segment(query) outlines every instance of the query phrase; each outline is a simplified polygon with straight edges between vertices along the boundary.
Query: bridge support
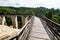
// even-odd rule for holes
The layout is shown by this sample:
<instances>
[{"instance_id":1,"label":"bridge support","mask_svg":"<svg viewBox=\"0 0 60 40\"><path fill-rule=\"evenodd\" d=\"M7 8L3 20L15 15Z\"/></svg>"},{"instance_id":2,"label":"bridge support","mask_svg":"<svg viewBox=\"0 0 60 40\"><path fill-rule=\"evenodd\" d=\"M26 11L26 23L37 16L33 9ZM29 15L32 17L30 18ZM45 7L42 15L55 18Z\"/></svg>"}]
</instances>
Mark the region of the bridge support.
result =
<instances>
[{"instance_id":1,"label":"bridge support","mask_svg":"<svg viewBox=\"0 0 60 40\"><path fill-rule=\"evenodd\" d=\"M18 30L18 23L17 16L19 15L9 15L11 18L12 22L12 26L13 28L17 28ZM23 15L20 15L22 22L22 26L26 25L24 24L31 18L27 15L28 16ZM7 15L2 15L4 16L0 16L0 20L1 18L0 23L2 25L7 25L5 17Z\"/></svg>"},{"instance_id":2,"label":"bridge support","mask_svg":"<svg viewBox=\"0 0 60 40\"><path fill-rule=\"evenodd\" d=\"M29 16L26 16L25 19L25 23L29 20Z\"/></svg>"},{"instance_id":3,"label":"bridge support","mask_svg":"<svg viewBox=\"0 0 60 40\"><path fill-rule=\"evenodd\" d=\"M11 16L13 28L19 29L18 28L17 16Z\"/></svg>"},{"instance_id":4,"label":"bridge support","mask_svg":"<svg viewBox=\"0 0 60 40\"><path fill-rule=\"evenodd\" d=\"M21 16L22 22L22 26L24 26L25 22L25 16Z\"/></svg>"},{"instance_id":5,"label":"bridge support","mask_svg":"<svg viewBox=\"0 0 60 40\"><path fill-rule=\"evenodd\" d=\"M23 27L28 20L29 18L29 16L21 16L22 21L22 25Z\"/></svg>"},{"instance_id":6,"label":"bridge support","mask_svg":"<svg viewBox=\"0 0 60 40\"><path fill-rule=\"evenodd\" d=\"M2 18L2 25L7 25L6 21L5 16L2 16L1 20Z\"/></svg>"}]
</instances>

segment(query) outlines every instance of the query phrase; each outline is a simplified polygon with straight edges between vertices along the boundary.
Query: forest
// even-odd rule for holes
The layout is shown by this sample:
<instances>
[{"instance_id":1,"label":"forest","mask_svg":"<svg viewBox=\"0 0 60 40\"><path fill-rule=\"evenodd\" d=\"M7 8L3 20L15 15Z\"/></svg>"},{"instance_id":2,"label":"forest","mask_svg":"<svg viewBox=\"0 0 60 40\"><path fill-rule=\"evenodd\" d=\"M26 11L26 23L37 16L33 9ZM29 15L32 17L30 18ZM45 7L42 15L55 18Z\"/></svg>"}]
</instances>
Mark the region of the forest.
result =
<instances>
[{"instance_id":1,"label":"forest","mask_svg":"<svg viewBox=\"0 0 60 40\"><path fill-rule=\"evenodd\" d=\"M50 8L40 7L35 8L23 7L17 7L19 8L15 7L6 7L0 6L0 15L5 14L3 15L8 14L17 14L15 15L20 14L25 14L38 15L42 15L48 18L49 19L54 20L52 21L56 21L55 22L60 24L60 9L56 9L52 8L48 9Z\"/></svg>"}]
</instances>

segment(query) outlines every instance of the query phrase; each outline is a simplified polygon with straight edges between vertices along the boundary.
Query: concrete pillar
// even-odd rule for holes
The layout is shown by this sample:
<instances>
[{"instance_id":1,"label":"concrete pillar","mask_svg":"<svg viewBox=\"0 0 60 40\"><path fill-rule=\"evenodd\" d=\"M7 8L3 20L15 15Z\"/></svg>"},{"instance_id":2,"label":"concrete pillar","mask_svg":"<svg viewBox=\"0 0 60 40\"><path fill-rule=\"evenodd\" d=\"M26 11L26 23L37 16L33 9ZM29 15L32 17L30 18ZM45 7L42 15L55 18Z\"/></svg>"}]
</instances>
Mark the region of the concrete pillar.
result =
<instances>
[{"instance_id":1,"label":"concrete pillar","mask_svg":"<svg viewBox=\"0 0 60 40\"><path fill-rule=\"evenodd\" d=\"M22 22L22 26L26 25L25 24L25 16L21 16Z\"/></svg>"},{"instance_id":2,"label":"concrete pillar","mask_svg":"<svg viewBox=\"0 0 60 40\"><path fill-rule=\"evenodd\" d=\"M2 16L2 25L7 25L5 17L6 16Z\"/></svg>"},{"instance_id":3,"label":"concrete pillar","mask_svg":"<svg viewBox=\"0 0 60 40\"><path fill-rule=\"evenodd\" d=\"M12 16L11 15L12 23L13 28L14 28L18 29L18 25L17 16Z\"/></svg>"},{"instance_id":4,"label":"concrete pillar","mask_svg":"<svg viewBox=\"0 0 60 40\"><path fill-rule=\"evenodd\" d=\"M25 19L25 23L29 20L29 16L26 16Z\"/></svg>"}]
</instances>

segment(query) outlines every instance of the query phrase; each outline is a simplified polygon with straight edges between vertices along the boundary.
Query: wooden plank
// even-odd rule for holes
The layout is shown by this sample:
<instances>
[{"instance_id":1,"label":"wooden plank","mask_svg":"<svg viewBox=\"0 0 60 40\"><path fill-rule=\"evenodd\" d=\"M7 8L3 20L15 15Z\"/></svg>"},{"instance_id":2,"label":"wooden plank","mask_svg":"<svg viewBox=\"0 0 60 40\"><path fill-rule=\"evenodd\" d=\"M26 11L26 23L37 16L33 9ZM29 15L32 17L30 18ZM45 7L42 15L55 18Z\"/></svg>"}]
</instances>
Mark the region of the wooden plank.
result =
<instances>
[{"instance_id":1,"label":"wooden plank","mask_svg":"<svg viewBox=\"0 0 60 40\"><path fill-rule=\"evenodd\" d=\"M40 19L36 17L34 17L34 23L30 34L29 35L28 40L50 40L50 39L45 29L44 28Z\"/></svg>"}]
</instances>

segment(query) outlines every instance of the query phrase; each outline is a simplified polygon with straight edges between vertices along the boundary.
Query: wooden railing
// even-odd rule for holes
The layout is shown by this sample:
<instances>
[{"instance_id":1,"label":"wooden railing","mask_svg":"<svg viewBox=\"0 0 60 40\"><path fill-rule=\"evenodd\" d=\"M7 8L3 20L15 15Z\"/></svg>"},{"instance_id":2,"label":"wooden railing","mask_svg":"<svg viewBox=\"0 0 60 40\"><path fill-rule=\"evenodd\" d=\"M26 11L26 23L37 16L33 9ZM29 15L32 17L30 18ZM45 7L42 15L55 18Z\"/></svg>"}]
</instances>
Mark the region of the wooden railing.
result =
<instances>
[{"instance_id":1,"label":"wooden railing","mask_svg":"<svg viewBox=\"0 0 60 40\"><path fill-rule=\"evenodd\" d=\"M21 29L15 36L9 37L6 39L4 40L26 40L29 33L32 27L34 19L33 15L32 17Z\"/></svg>"},{"instance_id":2,"label":"wooden railing","mask_svg":"<svg viewBox=\"0 0 60 40\"><path fill-rule=\"evenodd\" d=\"M53 34L54 35L51 35L55 37L52 39L56 40L60 40L60 24L57 23L49 19L44 16L37 16L43 19L45 22L46 20L46 24Z\"/></svg>"}]
</instances>

